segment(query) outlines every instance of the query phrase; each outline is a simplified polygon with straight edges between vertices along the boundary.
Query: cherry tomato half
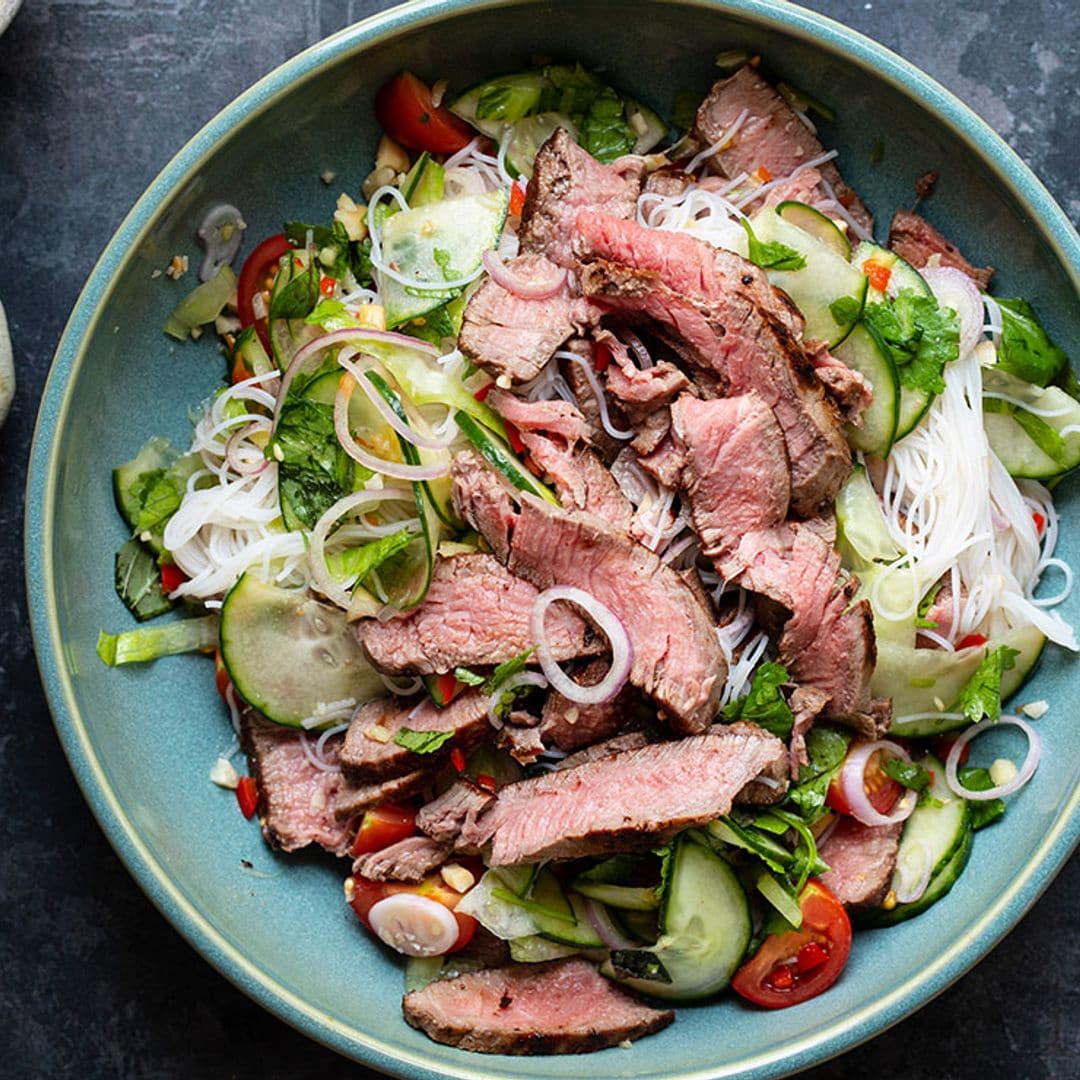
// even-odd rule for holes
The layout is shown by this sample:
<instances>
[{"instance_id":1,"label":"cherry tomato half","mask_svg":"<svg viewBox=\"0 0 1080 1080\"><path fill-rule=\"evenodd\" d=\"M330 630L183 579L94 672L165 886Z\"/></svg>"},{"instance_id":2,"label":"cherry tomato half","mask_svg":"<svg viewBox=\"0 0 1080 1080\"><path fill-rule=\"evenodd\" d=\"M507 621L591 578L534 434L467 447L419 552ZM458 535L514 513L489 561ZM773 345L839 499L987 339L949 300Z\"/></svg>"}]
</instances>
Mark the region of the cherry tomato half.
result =
<instances>
[{"instance_id":1,"label":"cherry tomato half","mask_svg":"<svg viewBox=\"0 0 1080 1080\"><path fill-rule=\"evenodd\" d=\"M888 775L883 768L883 751L877 751L870 759L864 772L864 789L871 804L878 813L885 815L890 813L904 790L902 785ZM826 796L826 805L840 814L851 815L852 809L841 785L840 778L843 768L841 767L830 783Z\"/></svg>"},{"instance_id":2,"label":"cherry tomato half","mask_svg":"<svg viewBox=\"0 0 1080 1080\"><path fill-rule=\"evenodd\" d=\"M454 913L459 929L458 939L448 952L456 952L465 946L473 937L478 923L470 916L457 913L455 909L462 895L449 887L436 871L417 884L409 884L398 882L376 882L354 874L351 879L352 893L349 903L358 917L370 932L371 928L367 915L370 910L378 901L395 894L404 892L422 896L440 903Z\"/></svg>"},{"instance_id":3,"label":"cherry tomato half","mask_svg":"<svg viewBox=\"0 0 1080 1080\"><path fill-rule=\"evenodd\" d=\"M375 100L375 112L381 126L392 139L410 149L440 154L452 154L461 149L476 136L469 124L443 106L433 105L430 88L409 71L403 71L388 81L379 91Z\"/></svg>"},{"instance_id":4,"label":"cherry tomato half","mask_svg":"<svg viewBox=\"0 0 1080 1080\"><path fill-rule=\"evenodd\" d=\"M732 986L742 997L767 1008L781 1008L800 1003L820 994L835 982L845 967L850 950L852 934L850 921L844 907L827 887L813 879L808 882L799 898L803 918L801 928L767 937L754 956L740 967L732 982Z\"/></svg>"},{"instance_id":5,"label":"cherry tomato half","mask_svg":"<svg viewBox=\"0 0 1080 1080\"><path fill-rule=\"evenodd\" d=\"M365 812L350 853L355 856L381 850L397 842L413 835L416 831L415 821L416 812L413 808L386 803Z\"/></svg>"},{"instance_id":6,"label":"cherry tomato half","mask_svg":"<svg viewBox=\"0 0 1080 1080\"><path fill-rule=\"evenodd\" d=\"M238 315L244 327L254 325L265 348L270 349L266 318L256 318L252 297L268 288L277 272L279 259L293 247L285 234L277 234L269 237L253 250L244 263L237 283L237 305Z\"/></svg>"}]
</instances>

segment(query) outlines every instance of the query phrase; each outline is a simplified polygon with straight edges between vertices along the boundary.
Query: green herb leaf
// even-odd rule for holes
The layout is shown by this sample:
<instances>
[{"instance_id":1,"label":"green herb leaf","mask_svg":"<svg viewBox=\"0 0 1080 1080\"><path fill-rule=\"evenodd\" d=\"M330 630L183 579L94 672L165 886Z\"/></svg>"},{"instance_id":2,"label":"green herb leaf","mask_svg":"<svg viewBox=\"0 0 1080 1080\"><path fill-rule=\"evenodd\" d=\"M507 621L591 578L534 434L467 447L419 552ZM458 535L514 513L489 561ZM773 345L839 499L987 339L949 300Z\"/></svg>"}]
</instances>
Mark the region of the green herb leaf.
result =
<instances>
[{"instance_id":1,"label":"green herb leaf","mask_svg":"<svg viewBox=\"0 0 1080 1080\"><path fill-rule=\"evenodd\" d=\"M920 764L916 762L906 762L898 758L887 758L882 765L883 771L890 777L905 787L914 791L921 792L928 788L931 779L926 769Z\"/></svg>"},{"instance_id":2,"label":"green herb leaf","mask_svg":"<svg viewBox=\"0 0 1080 1080\"><path fill-rule=\"evenodd\" d=\"M600 162L609 163L632 150L636 141L636 135L625 119L625 109L623 100L613 89L605 88L594 99L590 105L580 129L580 144Z\"/></svg>"},{"instance_id":3,"label":"green herb leaf","mask_svg":"<svg viewBox=\"0 0 1080 1080\"><path fill-rule=\"evenodd\" d=\"M867 305L863 312L863 320L877 340L890 354L896 365L902 385L933 395L944 390L943 366L959 357L959 319L952 309L938 307L936 300L931 296L920 295L912 290L903 290L895 299Z\"/></svg>"},{"instance_id":4,"label":"green herb leaf","mask_svg":"<svg viewBox=\"0 0 1080 1080\"><path fill-rule=\"evenodd\" d=\"M701 97L697 91L689 90L677 91L674 97L671 112L671 123L676 130L684 132L693 128L696 122L696 116Z\"/></svg>"},{"instance_id":5,"label":"green herb leaf","mask_svg":"<svg viewBox=\"0 0 1080 1080\"><path fill-rule=\"evenodd\" d=\"M806 746L809 763L800 767L798 784L790 788L785 803L795 807L806 821L812 823L820 817L824 810L827 791L833 777L843 761L852 737L849 733L826 725L815 725L806 737Z\"/></svg>"},{"instance_id":6,"label":"green herb leaf","mask_svg":"<svg viewBox=\"0 0 1080 1080\"><path fill-rule=\"evenodd\" d=\"M137 539L131 539L118 550L115 559L115 587L118 595L128 609L140 622L157 616L171 609L173 604L162 591L160 572L157 559L147 547Z\"/></svg>"},{"instance_id":7,"label":"green herb leaf","mask_svg":"<svg viewBox=\"0 0 1080 1080\"><path fill-rule=\"evenodd\" d=\"M578 876L578 880L592 884L626 885L632 873L641 863L641 857L629 854L618 854L605 859L582 873Z\"/></svg>"},{"instance_id":8,"label":"green herb leaf","mask_svg":"<svg viewBox=\"0 0 1080 1080\"><path fill-rule=\"evenodd\" d=\"M480 686L484 684L486 680L483 676L476 673L465 667L458 667L454 669L454 676L457 681L469 686Z\"/></svg>"},{"instance_id":9,"label":"green herb leaf","mask_svg":"<svg viewBox=\"0 0 1080 1080\"><path fill-rule=\"evenodd\" d=\"M1024 299L998 299L1003 324L998 353L997 366L1021 379L1044 387L1054 380L1068 365L1067 355L1048 336L1031 305Z\"/></svg>"},{"instance_id":10,"label":"green herb leaf","mask_svg":"<svg viewBox=\"0 0 1080 1080\"><path fill-rule=\"evenodd\" d=\"M645 949L639 950L613 950L610 954L610 963L615 974L623 978L631 978L667 984L673 982L670 975L655 952Z\"/></svg>"},{"instance_id":11,"label":"green herb leaf","mask_svg":"<svg viewBox=\"0 0 1080 1080\"><path fill-rule=\"evenodd\" d=\"M363 545L327 555L326 562L331 575L339 581L348 581L363 582L370 572L378 567L412 543L418 534L406 528Z\"/></svg>"},{"instance_id":12,"label":"green herb leaf","mask_svg":"<svg viewBox=\"0 0 1080 1080\"><path fill-rule=\"evenodd\" d=\"M787 669L778 663L767 662L757 667L750 690L745 696L731 703L724 708L722 716L728 721L744 720L754 722L778 737L785 738L790 734L793 723L792 711L780 691L780 687L789 680Z\"/></svg>"},{"instance_id":13,"label":"green herb leaf","mask_svg":"<svg viewBox=\"0 0 1080 1080\"><path fill-rule=\"evenodd\" d=\"M311 258L307 265L297 266L298 255L292 253L285 257L270 298L268 316L269 320L286 319L303 319L313 311L319 299L319 283L321 275L317 258Z\"/></svg>"},{"instance_id":14,"label":"green herb leaf","mask_svg":"<svg viewBox=\"0 0 1080 1080\"><path fill-rule=\"evenodd\" d=\"M454 731L417 731L403 726L396 733L394 739L395 744L417 754L429 754L438 750L454 736Z\"/></svg>"},{"instance_id":15,"label":"green herb leaf","mask_svg":"<svg viewBox=\"0 0 1080 1080\"><path fill-rule=\"evenodd\" d=\"M962 712L971 723L979 723L984 717L995 723L1001 715L1001 680L1004 672L1013 668L1019 651L1003 645L988 652L961 691L959 696L949 711Z\"/></svg>"},{"instance_id":16,"label":"green herb leaf","mask_svg":"<svg viewBox=\"0 0 1080 1080\"><path fill-rule=\"evenodd\" d=\"M969 812L972 828L977 831L1001 817L1005 813L1006 807L1004 800L999 798L990 800L970 800L969 805ZM973 791L987 791L995 786L987 768L963 767L958 770L958 778L962 786Z\"/></svg>"},{"instance_id":17,"label":"green herb leaf","mask_svg":"<svg viewBox=\"0 0 1080 1080\"><path fill-rule=\"evenodd\" d=\"M832 302L829 306L830 313L835 323L839 326L847 326L855 322L862 309L860 302L851 296L843 296Z\"/></svg>"},{"instance_id":18,"label":"green herb leaf","mask_svg":"<svg viewBox=\"0 0 1080 1080\"><path fill-rule=\"evenodd\" d=\"M776 241L763 242L759 241L747 219L743 218L741 223L748 237L749 260L762 269L771 269L781 271L795 271L806 267L806 259L793 248Z\"/></svg>"},{"instance_id":19,"label":"green herb leaf","mask_svg":"<svg viewBox=\"0 0 1080 1080\"><path fill-rule=\"evenodd\" d=\"M528 660L536 650L536 646L533 646L514 657L500 664L495 668L487 682L486 689L488 693L494 692L510 677L522 671L526 668Z\"/></svg>"},{"instance_id":20,"label":"green herb leaf","mask_svg":"<svg viewBox=\"0 0 1080 1080\"><path fill-rule=\"evenodd\" d=\"M355 471L353 462L336 436L332 406L301 398L287 405L281 413L273 439L267 448L267 456L279 463L278 480L284 521L287 528L313 528L318 519L339 499L353 490Z\"/></svg>"},{"instance_id":21,"label":"green herb leaf","mask_svg":"<svg viewBox=\"0 0 1080 1080\"><path fill-rule=\"evenodd\" d=\"M100 633L96 651L99 658L109 666L148 661L165 656L195 651L208 651L217 645L219 618L215 614L204 617L177 621L158 626L142 628L117 634Z\"/></svg>"},{"instance_id":22,"label":"green herb leaf","mask_svg":"<svg viewBox=\"0 0 1080 1080\"><path fill-rule=\"evenodd\" d=\"M586 71L580 64L572 65L552 65L544 68L543 73L549 85L543 92L536 112L561 112L570 116L579 129L596 97L604 88L604 84L595 76Z\"/></svg>"}]
</instances>

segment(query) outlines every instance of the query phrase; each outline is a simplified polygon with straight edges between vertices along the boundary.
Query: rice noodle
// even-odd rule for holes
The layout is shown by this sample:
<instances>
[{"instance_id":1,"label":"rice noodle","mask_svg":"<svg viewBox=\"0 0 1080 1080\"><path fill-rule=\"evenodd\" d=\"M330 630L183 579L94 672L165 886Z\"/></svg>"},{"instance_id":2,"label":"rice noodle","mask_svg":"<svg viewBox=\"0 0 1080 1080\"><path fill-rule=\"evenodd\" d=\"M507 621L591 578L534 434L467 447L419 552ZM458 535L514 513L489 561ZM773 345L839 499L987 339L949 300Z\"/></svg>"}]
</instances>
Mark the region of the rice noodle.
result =
<instances>
[{"instance_id":1,"label":"rice noodle","mask_svg":"<svg viewBox=\"0 0 1080 1080\"><path fill-rule=\"evenodd\" d=\"M749 110L744 108L733 123L723 132L717 141L691 159L684 171L691 174L695 173L705 162L727 146L737 133L749 115Z\"/></svg>"}]
</instances>

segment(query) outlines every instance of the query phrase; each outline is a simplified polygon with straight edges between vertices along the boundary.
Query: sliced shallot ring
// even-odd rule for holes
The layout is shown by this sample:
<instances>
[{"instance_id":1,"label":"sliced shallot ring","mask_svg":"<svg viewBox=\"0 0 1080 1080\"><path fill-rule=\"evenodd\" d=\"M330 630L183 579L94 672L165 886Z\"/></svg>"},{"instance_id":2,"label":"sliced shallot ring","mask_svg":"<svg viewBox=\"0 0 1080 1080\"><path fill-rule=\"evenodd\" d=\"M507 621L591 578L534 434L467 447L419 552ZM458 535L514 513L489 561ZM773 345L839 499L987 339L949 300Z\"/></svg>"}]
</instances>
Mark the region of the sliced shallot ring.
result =
<instances>
[{"instance_id":1,"label":"sliced shallot ring","mask_svg":"<svg viewBox=\"0 0 1080 1080\"><path fill-rule=\"evenodd\" d=\"M482 256L483 266L493 280L506 291L519 298L529 300L541 300L550 298L561 290L566 280L566 268L558 268L548 278L533 282L524 281L500 259L496 251L488 250Z\"/></svg>"},{"instance_id":2,"label":"sliced shallot ring","mask_svg":"<svg viewBox=\"0 0 1080 1080\"><path fill-rule=\"evenodd\" d=\"M253 421L230 435L225 447L225 458L230 467L239 475L248 476L258 475L267 468L270 463L266 457L261 455L254 463L254 468L250 462L246 462L238 456L239 446L240 441L258 431L269 431L271 422L268 418L260 421Z\"/></svg>"},{"instance_id":3,"label":"sliced shallot ring","mask_svg":"<svg viewBox=\"0 0 1080 1080\"><path fill-rule=\"evenodd\" d=\"M933 861L929 849L922 842L916 841L902 849L898 858L895 875L901 873L900 858L909 858L912 853L918 852L922 859L917 878L912 886L906 889L902 888L895 889L895 898L898 903L912 903L922 898L929 884L933 867ZM893 881L897 880L894 874Z\"/></svg>"},{"instance_id":4,"label":"sliced shallot ring","mask_svg":"<svg viewBox=\"0 0 1080 1080\"><path fill-rule=\"evenodd\" d=\"M390 461L369 453L360 446L352 435L348 423L348 408L350 399L358 384L351 374L344 373L335 398L334 411L335 431L343 448L348 455L363 466L377 473L397 479L413 482L434 480L446 475L450 469L450 460L425 466Z\"/></svg>"},{"instance_id":5,"label":"sliced shallot ring","mask_svg":"<svg viewBox=\"0 0 1080 1080\"><path fill-rule=\"evenodd\" d=\"M626 682L633 664L633 649L624 625L614 612L586 591L572 586L553 586L536 596L530 618L530 633L536 644L539 663L553 689L577 704L597 704L611 700ZM607 637L611 651L611 664L603 679L593 686L583 686L569 677L555 662L545 630L545 615L550 604L558 600L569 601L582 609Z\"/></svg>"},{"instance_id":6,"label":"sliced shallot ring","mask_svg":"<svg viewBox=\"0 0 1080 1080\"><path fill-rule=\"evenodd\" d=\"M400 436L414 445L425 449L444 450L452 444L458 434L456 425L452 425L448 434L440 438L426 433L419 427L423 421L404 422L371 381L363 376L371 369L381 376L389 385L392 381L383 365L373 358L367 358L367 362L362 366L352 361L342 349L339 359L339 365L353 377L384 421ZM395 390L408 414L411 403L403 394ZM411 411L415 415L415 406Z\"/></svg>"},{"instance_id":7,"label":"sliced shallot ring","mask_svg":"<svg viewBox=\"0 0 1080 1080\"><path fill-rule=\"evenodd\" d=\"M593 929L607 948L618 950L635 950L641 948L641 944L621 933L604 906L592 898L585 898L583 902L586 914Z\"/></svg>"},{"instance_id":8,"label":"sliced shallot ring","mask_svg":"<svg viewBox=\"0 0 1080 1080\"><path fill-rule=\"evenodd\" d=\"M1002 715L996 722L985 720L968 728L960 734L951 747L945 763L946 782L953 793L965 799L975 801L987 801L1011 795L1025 785L1037 769L1041 756L1041 741L1037 733L1029 723L1015 715ZM1029 743L1029 749L1024 761L1016 775L1006 783L986 790L976 791L967 788L959 782L957 773L961 755L965 746L982 732L1003 725L1018 726L1025 734Z\"/></svg>"},{"instance_id":9,"label":"sliced shallot ring","mask_svg":"<svg viewBox=\"0 0 1080 1080\"><path fill-rule=\"evenodd\" d=\"M356 492L345 496L333 504L317 521L309 537L309 556L314 584L321 593L340 607L349 609L352 598L351 593L334 580L326 564L325 542L333 525L344 515L360 506L386 501L415 502L412 489L387 487L381 489Z\"/></svg>"},{"instance_id":10,"label":"sliced shallot ring","mask_svg":"<svg viewBox=\"0 0 1080 1080\"><path fill-rule=\"evenodd\" d=\"M400 953L415 957L427 957L445 954L455 945L460 933L458 923L453 913L445 906L429 898L406 892L389 895L376 902L368 911L367 920L373 932L386 944Z\"/></svg>"},{"instance_id":11,"label":"sliced shallot ring","mask_svg":"<svg viewBox=\"0 0 1080 1080\"><path fill-rule=\"evenodd\" d=\"M503 720L498 716L497 708L504 695L522 685L528 685L545 688L549 685L546 677L539 672L527 671L522 671L508 677L492 692L487 701L487 716L493 727L497 730L503 728Z\"/></svg>"},{"instance_id":12,"label":"sliced shallot ring","mask_svg":"<svg viewBox=\"0 0 1080 1080\"><path fill-rule=\"evenodd\" d=\"M907 751L897 744L887 740L876 740L859 743L849 752L839 774L841 787L855 819L868 826L881 826L895 824L906 820L914 810L917 800L909 790L904 793L890 814L882 814L874 808L865 790L865 770L870 760L877 751L888 751L892 756L907 762L911 760Z\"/></svg>"}]
</instances>

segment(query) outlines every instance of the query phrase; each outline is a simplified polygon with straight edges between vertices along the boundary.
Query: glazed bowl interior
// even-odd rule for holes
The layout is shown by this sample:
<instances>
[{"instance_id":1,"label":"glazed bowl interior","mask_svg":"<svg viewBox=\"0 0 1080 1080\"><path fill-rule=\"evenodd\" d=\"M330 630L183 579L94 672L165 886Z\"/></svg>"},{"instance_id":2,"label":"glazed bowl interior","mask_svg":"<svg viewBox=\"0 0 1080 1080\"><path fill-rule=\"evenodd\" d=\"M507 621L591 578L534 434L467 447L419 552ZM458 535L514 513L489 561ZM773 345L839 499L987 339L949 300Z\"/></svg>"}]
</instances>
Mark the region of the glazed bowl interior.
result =
<instances>
[{"instance_id":1,"label":"glazed bowl interior","mask_svg":"<svg viewBox=\"0 0 1080 1080\"><path fill-rule=\"evenodd\" d=\"M769 70L834 105L839 119L821 132L826 146L840 148L843 174L880 215L879 237L894 207L911 204L915 180L930 168L941 175L927 214L977 262L999 265L998 294L1030 297L1059 342L1080 342L1076 237L1039 185L992 135L941 90L885 51L807 12L774 4L567 0L542 3L423 3L388 13L330 39L280 68L217 118L169 166L128 218L95 271L67 329L44 400L29 486L27 536L30 596L40 662L62 740L86 794L113 843L156 904L213 964L281 1017L345 1053L402 1076L609 1077L767 1076L809 1065L876 1033L943 989L997 941L1033 901L1076 842L1078 755L1050 752L1002 825L978 837L970 867L947 899L910 924L859 936L845 977L829 994L781 1013L756 1012L735 999L680 1009L675 1026L627 1051L546 1059L479 1058L430 1042L400 1019L401 966L362 934L342 899L343 869L322 858L277 858L238 813L232 795L209 785L208 768L233 739L205 658L182 657L139 668L107 670L94 655L97 632L131 623L112 589L113 553L126 536L110 495L110 471L158 432L183 445L191 435L187 411L213 392L225 368L211 341L176 346L160 332L165 316L190 283L150 277L178 251L196 257L193 230L206 209L222 200L242 208L251 245L289 220L327 221L339 189L358 194L379 137L371 104L379 84L402 66L461 88L483 75L522 66L536 53L582 60L667 115L677 91L708 89L718 50L741 46L764 55ZM1075 668L1059 651L1047 650L1028 696L1069 702L1078 690ZM1059 488L1065 558L1080 555L1076 483ZM1048 747L1064 747L1070 734L1066 709L1057 706L1039 725ZM1076 623L1080 604L1074 599L1061 612ZM998 749L1021 752L1003 731ZM324 169L337 173L332 187L319 181Z\"/></svg>"}]
</instances>

